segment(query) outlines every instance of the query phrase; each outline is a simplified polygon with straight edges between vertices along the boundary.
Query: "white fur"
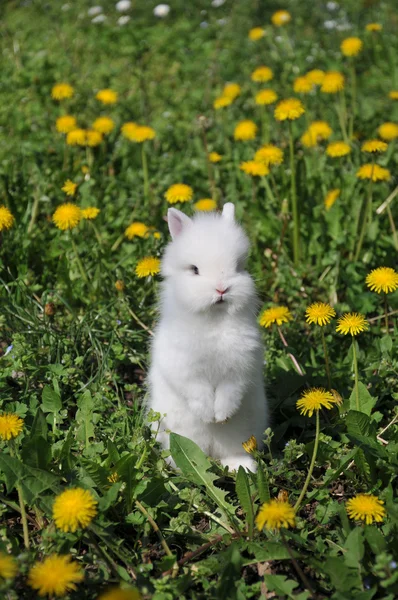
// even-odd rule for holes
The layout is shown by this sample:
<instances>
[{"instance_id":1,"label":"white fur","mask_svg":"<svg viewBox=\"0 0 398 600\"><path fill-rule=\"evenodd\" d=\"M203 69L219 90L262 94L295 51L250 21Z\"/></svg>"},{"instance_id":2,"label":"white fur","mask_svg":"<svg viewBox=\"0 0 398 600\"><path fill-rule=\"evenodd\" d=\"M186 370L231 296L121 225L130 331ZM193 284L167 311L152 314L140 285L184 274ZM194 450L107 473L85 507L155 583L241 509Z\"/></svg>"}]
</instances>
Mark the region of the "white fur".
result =
<instances>
[{"instance_id":1,"label":"white fur","mask_svg":"<svg viewBox=\"0 0 398 600\"><path fill-rule=\"evenodd\" d=\"M162 260L162 274L161 317L155 333L152 348L152 360L149 376L149 407L165 416L161 423L159 438L164 447L169 448L169 430L193 439L207 453L232 469L237 469L241 465L255 471L255 461L243 450L242 443L254 434L260 445L267 422L267 409L263 383L263 348L256 320L256 295L253 281L244 268L249 246L248 240L242 229L234 220L234 206L229 203L224 206L223 214L199 214L192 219L175 209L168 209L168 222L173 241L168 244ZM219 292L228 288L221 302L216 303L221 297ZM193 264L200 270L198 276L192 269Z\"/></svg>"}]
</instances>

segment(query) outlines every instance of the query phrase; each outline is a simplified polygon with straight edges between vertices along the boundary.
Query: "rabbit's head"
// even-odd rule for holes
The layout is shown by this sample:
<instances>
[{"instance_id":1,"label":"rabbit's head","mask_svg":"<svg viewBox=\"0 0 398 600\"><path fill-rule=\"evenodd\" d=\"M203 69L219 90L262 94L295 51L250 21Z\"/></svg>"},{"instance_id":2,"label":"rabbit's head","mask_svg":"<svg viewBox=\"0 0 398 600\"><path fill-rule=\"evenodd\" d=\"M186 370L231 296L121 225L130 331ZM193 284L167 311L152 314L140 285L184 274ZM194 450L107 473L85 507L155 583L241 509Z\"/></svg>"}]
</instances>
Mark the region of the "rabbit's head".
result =
<instances>
[{"instance_id":1,"label":"rabbit's head","mask_svg":"<svg viewBox=\"0 0 398 600\"><path fill-rule=\"evenodd\" d=\"M165 287L171 286L174 301L180 305L186 312L197 313L206 311L226 311L231 314L241 310L254 307L256 296L253 282L245 267L249 245L248 239L242 229L234 220L234 204L226 203L221 213L199 214L192 219L180 211L173 208L168 209L168 224L172 239L166 249L162 262L162 274L165 278Z\"/></svg>"}]
</instances>

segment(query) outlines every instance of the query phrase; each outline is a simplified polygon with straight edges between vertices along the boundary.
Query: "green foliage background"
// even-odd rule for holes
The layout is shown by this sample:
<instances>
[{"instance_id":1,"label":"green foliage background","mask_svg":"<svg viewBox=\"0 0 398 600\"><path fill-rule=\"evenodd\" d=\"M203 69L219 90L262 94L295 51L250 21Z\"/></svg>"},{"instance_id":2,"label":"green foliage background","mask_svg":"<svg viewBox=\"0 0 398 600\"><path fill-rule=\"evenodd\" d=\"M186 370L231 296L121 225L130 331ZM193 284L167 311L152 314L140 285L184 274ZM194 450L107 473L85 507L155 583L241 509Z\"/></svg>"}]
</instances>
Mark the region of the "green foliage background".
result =
<instances>
[{"instance_id":1,"label":"green foliage background","mask_svg":"<svg viewBox=\"0 0 398 600\"><path fill-rule=\"evenodd\" d=\"M176 0L164 21L153 17L154 2L133 1L130 23L119 27L113 2L101 2L107 21L96 25L88 15L89 2L7 2L1 5L0 198L16 217L15 227L1 233L1 411L18 413L25 421L17 458L10 457L8 444L0 443L0 549L18 557L20 573L14 582L0 582L6 600L33 598L25 577L33 562L53 552L69 552L85 567L86 581L70 598L93 600L111 582L133 582L147 599L166 600L177 598L310 598L291 560L286 544L312 585L316 598L394 599L398 596L396 495L398 367L396 314L398 293L388 295L389 329L385 330L383 297L366 290L365 276L373 267L397 265L397 255L387 213L374 214L358 261L352 261L368 186L354 175L366 158L360 150L361 140L375 137L380 123L397 120L397 105L387 94L397 87L397 11L394 1L336 3L229 1L217 9L209 2ZM214 171L218 204L231 200L252 242L250 265L264 307L274 303L288 305L295 319L283 330L290 347L284 348L276 330L266 330L266 379L272 419L257 475L227 473L184 438L174 437L174 456L183 449L190 457L178 473L168 468L151 432L158 424L144 424L143 405L150 333L156 322L157 278L137 279L134 270L138 260L147 255L160 256L167 240L165 190L179 180L193 186L195 199L211 197L203 130L209 149L224 155ZM259 147L261 142L234 143L233 131L237 121L248 118L261 125L261 114L253 99L260 86L250 81L250 72L262 63L272 67L276 77L264 87L273 87L281 98L292 96L293 79L311 68L340 69L347 77L346 100L351 107L350 61L341 57L340 42L352 34L364 39L364 53L356 60L358 107L350 160L327 159L322 145L306 150L299 140L310 120L328 120L334 132L332 139L341 139L334 97L318 93L305 97L306 115L293 123L301 237L301 261L292 266L288 204L290 194L287 127L270 116L271 140L285 150L285 162L275 170L274 198L270 198L263 181L255 184L237 167ZM293 504L302 489L314 443L314 420L299 416L294 404L305 387L326 386L322 345L317 330L305 323L304 310L314 301L331 302L339 315L346 311L363 312L371 321L370 331L358 336L361 411L354 411L351 340L336 335L333 324L325 329L334 387L343 398L342 406L323 415L320 448L306 503L284 542L279 534L253 531L253 518L260 504L286 489ZM89 488L99 501L99 516L88 530L66 535L56 530L50 514L54 496L71 485ZM97 149L69 148L54 126L57 116L72 113L85 128L100 114L112 116L118 127ZM94 225L85 221L74 231L62 233L50 221L56 207L66 199L61 187L68 177L79 184L76 200L80 207L96 206L102 210ZM377 494L385 503L387 517L381 525L364 526L348 521L343 501L361 492ZM130 120L153 126L158 137L148 147L150 198L144 199L140 147L120 137L120 126ZM391 169L392 181L374 184L374 209L396 188L397 151L393 141L378 163ZM242 96L220 114L211 105L228 80L242 84ZM161 232L161 239L120 239L126 227L137 219ZM24 550L16 485L21 484L29 514L30 550ZM51 98L51 87L64 80L76 89L73 99L56 104ZM119 103L109 108L99 105L94 93L105 86L119 91ZM270 25L271 13L283 7L292 13L292 23L278 31ZM328 213L322 203L328 190L338 187L343 192ZM267 36L253 44L246 35L253 26L265 26ZM82 280L71 239L89 276L89 285ZM365 33L365 25L375 20L384 26L380 34ZM287 352L296 357L306 375L297 374ZM126 283L124 293L114 289L118 278ZM150 520L160 527L162 544ZM390 208L397 223L396 201ZM191 205L180 208L192 215ZM115 484L107 478L117 472Z\"/></svg>"}]
</instances>

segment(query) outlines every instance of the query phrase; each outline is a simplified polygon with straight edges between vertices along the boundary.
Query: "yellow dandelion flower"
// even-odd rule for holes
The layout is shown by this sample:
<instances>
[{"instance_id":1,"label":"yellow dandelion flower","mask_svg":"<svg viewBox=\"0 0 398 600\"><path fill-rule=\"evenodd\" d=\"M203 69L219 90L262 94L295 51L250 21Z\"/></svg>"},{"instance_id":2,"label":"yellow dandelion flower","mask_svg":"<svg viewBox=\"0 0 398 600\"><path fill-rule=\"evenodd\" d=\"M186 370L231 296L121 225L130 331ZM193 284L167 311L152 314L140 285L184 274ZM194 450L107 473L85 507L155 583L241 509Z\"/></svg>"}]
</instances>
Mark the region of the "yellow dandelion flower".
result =
<instances>
[{"instance_id":1,"label":"yellow dandelion flower","mask_svg":"<svg viewBox=\"0 0 398 600\"><path fill-rule=\"evenodd\" d=\"M376 164L368 163L361 166L359 170L357 171L356 176L361 179L371 179L375 182L380 181L389 181L391 177L391 174L389 170Z\"/></svg>"},{"instance_id":2,"label":"yellow dandelion flower","mask_svg":"<svg viewBox=\"0 0 398 600\"><path fill-rule=\"evenodd\" d=\"M154 139L156 137L156 133L154 129L148 126L137 125L131 130L130 134L129 139L137 143L142 143L146 141Z\"/></svg>"},{"instance_id":3,"label":"yellow dandelion flower","mask_svg":"<svg viewBox=\"0 0 398 600\"><path fill-rule=\"evenodd\" d=\"M59 101L60 100L71 98L74 94L74 89L70 84L64 83L60 83L53 86L51 93L52 98Z\"/></svg>"},{"instance_id":4,"label":"yellow dandelion flower","mask_svg":"<svg viewBox=\"0 0 398 600\"><path fill-rule=\"evenodd\" d=\"M321 92L328 93L336 93L344 89L345 81L344 75L337 71L330 71L325 73L323 81L321 87Z\"/></svg>"},{"instance_id":5,"label":"yellow dandelion flower","mask_svg":"<svg viewBox=\"0 0 398 600\"><path fill-rule=\"evenodd\" d=\"M379 152L381 153L386 151L388 147L388 144L380 140L376 139L371 139L373 140L368 140L363 143L360 149L364 152L374 153L375 152Z\"/></svg>"},{"instance_id":6,"label":"yellow dandelion flower","mask_svg":"<svg viewBox=\"0 0 398 600\"><path fill-rule=\"evenodd\" d=\"M57 131L64 134L68 133L77 127L77 122L76 118L70 115L64 115L56 119L56 127Z\"/></svg>"},{"instance_id":7,"label":"yellow dandelion flower","mask_svg":"<svg viewBox=\"0 0 398 600\"><path fill-rule=\"evenodd\" d=\"M309 129L313 132L317 139L324 140L328 139L332 135L333 131L328 123L324 121L314 121L309 125Z\"/></svg>"},{"instance_id":8,"label":"yellow dandelion flower","mask_svg":"<svg viewBox=\"0 0 398 600\"><path fill-rule=\"evenodd\" d=\"M90 491L80 488L72 488L64 491L56 497L53 507L53 517L56 527L64 532L74 532L79 528L87 528L97 513L97 502Z\"/></svg>"},{"instance_id":9,"label":"yellow dandelion flower","mask_svg":"<svg viewBox=\"0 0 398 600\"><path fill-rule=\"evenodd\" d=\"M256 104L261 105L269 105L277 101L278 97L275 91L269 88L266 88L256 93L255 100Z\"/></svg>"},{"instance_id":10,"label":"yellow dandelion flower","mask_svg":"<svg viewBox=\"0 0 398 600\"><path fill-rule=\"evenodd\" d=\"M313 131L309 129L307 129L300 138L301 143L306 147L308 148L315 147L317 144L317 138Z\"/></svg>"},{"instance_id":11,"label":"yellow dandelion flower","mask_svg":"<svg viewBox=\"0 0 398 600\"><path fill-rule=\"evenodd\" d=\"M145 257L138 262L135 270L137 277L142 278L149 276L152 276L160 272L160 259L153 257Z\"/></svg>"},{"instance_id":12,"label":"yellow dandelion flower","mask_svg":"<svg viewBox=\"0 0 398 600\"><path fill-rule=\"evenodd\" d=\"M122 136L131 141L133 141L133 138L135 130L138 126L135 122L126 122L121 128Z\"/></svg>"},{"instance_id":13,"label":"yellow dandelion flower","mask_svg":"<svg viewBox=\"0 0 398 600\"><path fill-rule=\"evenodd\" d=\"M322 70L318 69L314 69L309 71L306 75L307 79L312 83L315 85L322 85L325 76L325 72Z\"/></svg>"},{"instance_id":14,"label":"yellow dandelion flower","mask_svg":"<svg viewBox=\"0 0 398 600\"><path fill-rule=\"evenodd\" d=\"M354 520L360 520L364 521L369 525L373 523L373 521L381 523L386 515L386 511L383 505L385 503L376 496L365 494L359 494L346 502L346 509L349 517Z\"/></svg>"},{"instance_id":15,"label":"yellow dandelion flower","mask_svg":"<svg viewBox=\"0 0 398 600\"><path fill-rule=\"evenodd\" d=\"M113 587L97 598L97 600L141 600L142 597L138 590L131 588L127 588Z\"/></svg>"},{"instance_id":16,"label":"yellow dandelion flower","mask_svg":"<svg viewBox=\"0 0 398 600\"><path fill-rule=\"evenodd\" d=\"M327 122L323 121L315 121L310 124L308 128L305 132L300 139L304 146L309 147L313 147L317 145L319 141L326 140L331 136L333 132L331 128Z\"/></svg>"},{"instance_id":17,"label":"yellow dandelion flower","mask_svg":"<svg viewBox=\"0 0 398 600\"><path fill-rule=\"evenodd\" d=\"M0 438L7 441L13 439L19 435L23 428L23 420L15 414L11 413L3 413L0 417Z\"/></svg>"},{"instance_id":18,"label":"yellow dandelion flower","mask_svg":"<svg viewBox=\"0 0 398 600\"><path fill-rule=\"evenodd\" d=\"M261 531L265 528L269 530L292 527L295 527L295 515L294 508L287 502L276 500L271 500L262 505L259 510L256 517L256 525L258 530Z\"/></svg>"},{"instance_id":19,"label":"yellow dandelion flower","mask_svg":"<svg viewBox=\"0 0 398 600\"><path fill-rule=\"evenodd\" d=\"M288 98L290 99L283 100L278 103L275 109L274 114L275 118L279 121L290 120L294 120L298 118L305 113L304 107L300 100L295 98Z\"/></svg>"},{"instance_id":20,"label":"yellow dandelion flower","mask_svg":"<svg viewBox=\"0 0 398 600\"><path fill-rule=\"evenodd\" d=\"M363 42L357 37L350 37L343 40L340 46L341 51L343 55L349 57L353 56L357 56L361 51L363 47Z\"/></svg>"},{"instance_id":21,"label":"yellow dandelion flower","mask_svg":"<svg viewBox=\"0 0 398 600\"><path fill-rule=\"evenodd\" d=\"M233 100L237 98L240 95L241 91L241 86L234 82L230 82L232 83L227 83L224 87L222 95L225 97L229 97Z\"/></svg>"},{"instance_id":22,"label":"yellow dandelion flower","mask_svg":"<svg viewBox=\"0 0 398 600\"><path fill-rule=\"evenodd\" d=\"M160 232L158 231L154 231L153 233L153 237L156 239L161 239L162 236Z\"/></svg>"},{"instance_id":23,"label":"yellow dandelion flower","mask_svg":"<svg viewBox=\"0 0 398 600\"><path fill-rule=\"evenodd\" d=\"M299 93L306 94L310 93L313 88L313 84L311 80L306 76L302 76L298 77L294 80L293 89L295 93Z\"/></svg>"},{"instance_id":24,"label":"yellow dandelion flower","mask_svg":"<svg viewBox=\"0 0 398 600\"><path fill-rule=\"evenodd\" d=\"M12 555L9 555L3 552L0 552L0 579L13 579L18 571L17 563Z\"/></svg>"},{"instance_id":25,"label":"yellow dandelion flower","mask_svg":"<svg viewBox=\"0 0 398 600\"><path fill-rule=\"evenodd\" d=\"M76 205L72 203L64 203L58 207L54 213L52 220L58 229L63 230L73 229L78 225L82 218L82 212L80 208Z\"/></svg>"},{"instance_id":26,"label":"yellow dandelion flower","mask_svg":"<svg viewBox=\"0 0 398 600\"><path fill-rule=\"evenodd\" d=\"M329 211L339 196L340 196L341 190L337 188L330 190L327 194L324 200L324 204L326 211Z\"/></svg>"},{"instance_id":27,"label":"yellow dandelion flower","mask_svg":"<svg viewBox=\"0 0 398 600\"><path fill-rule=\"evenodd\" d=\"M200 200L194 204L194 209L198 211L203 211L207 212L216 210L217 206L217 204L215 200L211 199L202 199Z\"/></svg>"},{"instance_id":28,"label":"yellow dandelion flower","mask_svg":"<svg viewBox=\"0 0 398 600\"><path fill-rule=\"evenodd\" d=\"M259 27L254 27L256 28L253 28L249 31L248 36L251 41L256 41L262 38L265 34L265 32L263 28Z\"/></svg>"},{"instance_id":29,"label":"yellow dandelion flower","mask_svg":"<svg viewBox=\"0 0 398 600\"><path fill-rule=\"evenodd\" d=\"M253 121L249 120L244 120L239 122L236 126L234 130L234 140L247 141L255 139L257 133L258 127Z\"/></svg>"},{"instance_id":30,"label":"yellow dandelion flower","mask_svg":"<svg viewBox=\"0 0 398 600\"><path fill-rule=\"evenodd\" d=\"M272 15L271 20L274 26L279 27L280 27L286 24L291 21L291 16L289 12L285 10L281 10L277 11Z\"/></svg>"},{"instance_id":31,"label":"yellow dandelion flower","mask_svg":"<svg viewBox=\"0 0 398 600\"><path fill-rule=\"evenodd\" d=\"M332 318L336 315L335 311L328 303L317 302L310 305L306 310L306 319L307 323L314 323L320 326L324 326L328 324Z\"/></svg>"},{"instance_id":32,"label":"yellow dandelion flower","mask_svg":"<svg viewBox=\"0 0 398 600\"><path fill-rule=\"evenodd\" d=\"M187 202L191 200L193 196L193 191L192 187L182 183L174 184L168 188L165 194L165 198L170 204L174 204L178 202Z\"/></svg>"},{"instance_id":33,"label":"yellow dandelion flower","mask_svg":"<svg viewBox=\"0 0 398 600\"><path fill-rule=\"evenodd\" d=\"M302 415L311 417L315 411L317 411L322 408L331 409L336 403L335 399L332 393L321 388L312 388L303 393L302 397L296 402L296 406Z\"/></svg>"},{"instance_id":34,"label":"yellow dandelion flower","mask_svg":"<svg viewBox=\"0 0 398 600\"><path fill-rule=\"evenodd\" d=\"M136 237L145 238L148 234L148 230L149 232L148 226L141 222L134 222L128 226L125 231L125 236L130 240L134 239Z\"/></svg>"},{"instance_id":35,"label":"yellow dandelion flower","mask_svg":"<svg viewBox=\"0 0 398 600\"><path fill-rule=\"evenodd\" d=\"M84 129L80 128L76 128L76 129L71 130L67 133L66 142L69 145L73 145L71 146L77 145L84 146L86 143L86 132Z\"/></svg>"},{"instance_id":36,"label":"yellow dandelion flower","mask_svg":"<svg viewBox=\"0 0 398 600\"><path fill-rule=\"evenodd\" d=\"M269 67L265 66L261 66L257 68L252 72L251 77L252 81L257 82L266 82L272 79L273 77L273 72Z\"/></svg>"},{"instance_id":37,"label":"yellow dandelion flower","mask_svg":"<svg viewBox=\"0 0 398 600\"><path fill-rule=\"evenodd\" d=\"M219 153L215 152L211 152L208 154L208 158L211 163L217 163L221 161L222 160L222 156Z\"/></svg>"},{"instance_id":38,"label":"yellow dandelion flower","mask_svg":"<svg viewBox=\"0 0 398 600\"><path fill-rule=\"evenodd\" d=\"M252 435L247 441L242 443L242 445L245 451L250 454L257 450L257 441L254 435Z\"/></svg>"},{"instance_id":39,"label":"yellow dandelion flower","mask_svg":"<svg viewBox=\"0 0 398 600\"><path fill-rule=\"evenodd\" d=\"M231 105L233 101L232 97L222 95L216 98L213 103L213 107L216 111L220 109Z\"/></svg>"},{"instance_id":40,"label":"yellow dandelion flower","mask_svg":"<svg viewBox=\"0 0 398 600\"><path fill-rule=\"evenodd\" d=\"M366 25L366 30L372 32L377 32L381 31L383 27L382 26L380 23L370 23Z\"/></svg>"},{"instance_id":41,"label":"yellow dandelion flower","mask_svg":"<svg viewBox=\"0 0 398 600\"><path fill-rule=\"evenodd\" d=\"M269 174L269 168L264 162L260 162L255 160L250 160L241 163L239 168L247 174L253 176L265 176Z\"/></svg>"},{"instance_id":42,"label":"yellow dandelion flower","mask_svg":"<svg viewBox=\"0 0 398 600\"><path fill-rule=\"evenodd\" d=\"M119 292L123 292L125 288L125 282L124 284L123 280L117 280L115 283L115 289Z\"/></svg>"},{"instance_id":43,"label":"yellow dandelion flower","mask_svg":"<svg viewBox=\"0 0 398 600\"><path fill-rule=\"evenodd\" d=\"M111 105L116 103L118 99L118 94L114 90L107 88L108 89L103 89L98 91L95 97L98 100L102 103L106 105Z\"/></svg>"},{"instance_id":44,"label":"yellow dandelion flower","mask_svg":"<svg viewBox=\"0 0 398 600\"><path fill-rule=\"evenodd\" d=\"M98 131L94 130L87 130L86 133L86 144L91 147L95 147L101 144L103 138L102 134Z\"/></svg>"},{"instance_id":45,"label":"yellow dandelion flower","mask_svg":"<svg viewBox=\"0 0 398 600\"><path fill-rule=\"evenodd\" d=\"M334 398L335 402L338 406L341 406L343 402L343 398L342 397L337 390L333 389L330 390Z\"/></svg>"},{"instance_id":46,"label":"yellow dandelion flower","mask_svg":"<svg viewBox=\"0 0 398 600\"><path fill-rule=\"evenodd\" d=\"M357 313L347 313L338 319L338 325L335 331L344 335L351 334L349 335L355 336L364 331L369 330L369 325L366 319L363 314Z\"/></svg>"},{"instance_id":47,"label":"yellow dandelion flower","mask_svg":"<svg viewBox=\"0 0 398 600\"><path fill-rule=\"evenodd\" d=\"M338 157L342 157L348 155L351 151L351 147L346 142L342 141L337 141L329 144L326 148L326 154L331 157L335 158Z\"/></svg>"},{"instance_id":48,"label":"yellow dandelion flower","mask_svg":"<svg viewBox=\"0 0 398 600\"><path fill-rule=\"evenodd\" d=\"M261 326L268 328L275 323L279 326L287 322L293 318L288 308L284 306L275 306L268 309L264 310L262 314L260 315L259 322Z\"/></svg>"},{"instance_id":49,"label":"yellow dandelion flower","mask_svg":"<svg viewBox=\"0 0 398 600\"><path fill-rule=\"evenodd\" d=\"M387 141L391 141L397 138L398 138L398 126L396 123L390 122L386 122L379 126L378 131L379 134L381 138Z\"/></svg>"},{"instance_id":50,"label":"yellow dandelion flower","mask_svg":"<svg viewBox=\"0 0 398 600\"><path fill-rule=\"evenodd\" d=\"M115 125L114 121L110 117L102 116L104 117L99 117L94 121L92 125L92 129L102 134L106 135L108 134L114 129Z\"/></svg>"},{"instance_id":51,"label":"yellow dandelion flower","mask_svg":"<svg viewBox=\"0 0 398 600\"><path fill-rule=\"evenodd\" d=\"M259 149L255 154L255 162L263 162L266 166L275 165L280 165L283 161L283 151L275 145L271 144L266 144Z\"/></svg>"},{"instance_id":52,"label":"yellow dandelion flower","mask_svg":"<svg viewBox=\"0 0 398 600\"><path fill-rule=\"evenodd\" d=\"M107 479L111 484L115 483L119 481L119 476L117 472L116 472L111 473L107 478ZM119 288L118 291L123 291L124 287L124 284L123 287L121 290Z\"/></svg>"},{"instance_id":53,"label":"yellow dandelion flower","mask_svg":"<svg viewBox=\"0 0 398 600\"><path fill-rule=\"evenodd\" d=\"M78 185L69 179L67 180L66 180L62 188L61 188L65 193L68 196L74 196L76 192Z\"/></svg>"},{"instance_id":54,"label":"yellow dandelion flower","mask_svg":"<svg viewBox=\"0 0 398 600\"><path fill-rule=\"evenodd\" d=\"M15 219L10 210L5 206L0 206L0 231L6 230L11 228L13 225L15 221Z\"/></svg>"},{"instance_id":55,"label":"yellow dandelion flower","mask_svg":"<svg viewBox=\"0 0 398 600\"><path fill-rule=\"evenodd\" d=\"M88 220L92 220L96 218L99 214L100 213L100 209L96 207L88 207L84 209L82 209L82 218Z\"/></svg>"},{"instance_id":56,"label":"yellow dandelion flower","mask_svg":"<svg viewBox=\"0 0 398 600\"><path fill-rule=\"evenodd\" d=\"M376 291L378 293L384 292L385 294L393 292L398 288L398 274L393 268L387 267L380 267L373 270L367 275L366 280L366 284L372 291Z\"/></svg>"},{"instance_id":57,"label":"yellow dandelion flower","mask_svg":"<svg viewBox=\"0 0 398 600\"><path fill-rule=\"evenodd\" d=\"M54 554L45 558L43 562L38 562L30 569L28 577L28 585L32 588L38 591L39 596L63 596L70 591L76 590L76 584L81 582L84 578L84 574L78 563L72 560L72 555L60 555Z\"/></svg>"},{"instance_id":58,"label":"yellow dandelion flower","mask_svg":"<svg viewBox=\"0 0 398 600\"><path fill-rule=\"evenodd\" d=\"M398 100L398 90L391 90L388 95L390 99L397 100Z\"/></svg>"}]
</instances>

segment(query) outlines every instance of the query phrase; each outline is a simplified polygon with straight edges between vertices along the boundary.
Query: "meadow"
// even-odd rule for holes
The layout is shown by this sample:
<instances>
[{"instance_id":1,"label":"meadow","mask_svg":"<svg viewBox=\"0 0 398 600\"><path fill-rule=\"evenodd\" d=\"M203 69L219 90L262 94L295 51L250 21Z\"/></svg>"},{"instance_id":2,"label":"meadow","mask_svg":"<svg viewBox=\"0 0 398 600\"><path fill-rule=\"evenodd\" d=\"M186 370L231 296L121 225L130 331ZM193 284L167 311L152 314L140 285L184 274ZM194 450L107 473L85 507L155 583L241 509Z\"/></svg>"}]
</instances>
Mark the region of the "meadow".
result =
<instances>
[{"instance_id":1,"label":"meadow","mask_svg":"<svg viewBox=\"0 0 398 600\"><path fill-rule=\"evenodd\" d=\"M393 600L398 597L397 496L398 452L398 281L397 262L398 14L395 1L263 2L256 0L173 0L170 6L142 0L115 2L62 1L12 0L1 5L0 277L1 281L0 410L0 597L6 600L30 600L38 597L82 600L269 599ZM225 202L234 202L237 218L252 241L248 269L254 278L260 299L259 322L265 342L264 373L272 423L263 440L248 439L243 446L258 463L257 473L227 471L184 436L171 435L171 453L179 469L171 469L155 437L161 414L144 414L150 340L156 325L160 258L169 238L165 216L170 205L190 214L221 209Z\"/></svg>"}]
</instances>

